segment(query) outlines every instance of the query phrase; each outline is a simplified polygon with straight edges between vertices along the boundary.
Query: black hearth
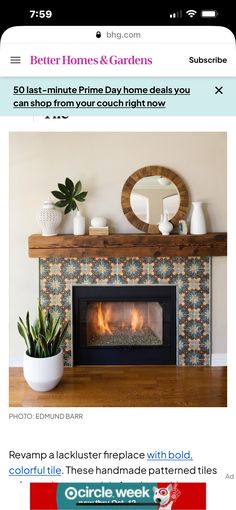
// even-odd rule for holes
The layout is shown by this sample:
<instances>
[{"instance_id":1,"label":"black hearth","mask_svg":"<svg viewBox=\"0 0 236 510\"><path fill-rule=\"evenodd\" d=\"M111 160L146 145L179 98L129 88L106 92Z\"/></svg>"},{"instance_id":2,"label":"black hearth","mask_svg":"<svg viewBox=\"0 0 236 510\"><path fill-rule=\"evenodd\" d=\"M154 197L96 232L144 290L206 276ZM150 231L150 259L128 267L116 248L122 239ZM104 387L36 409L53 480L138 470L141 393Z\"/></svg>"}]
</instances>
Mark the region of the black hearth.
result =
<instances>
[{"instance_id":1,"label":"black hearth","mask_svg":"<svg viewBox=\"0 0 236 510\"><path fill-rule=\"evenodd\" d=\"M176 286L99 286L73 286L72 293L73 325L73 365L85 364L116 365L121 364L176 364Z\"/></svg>"}]
</instances>

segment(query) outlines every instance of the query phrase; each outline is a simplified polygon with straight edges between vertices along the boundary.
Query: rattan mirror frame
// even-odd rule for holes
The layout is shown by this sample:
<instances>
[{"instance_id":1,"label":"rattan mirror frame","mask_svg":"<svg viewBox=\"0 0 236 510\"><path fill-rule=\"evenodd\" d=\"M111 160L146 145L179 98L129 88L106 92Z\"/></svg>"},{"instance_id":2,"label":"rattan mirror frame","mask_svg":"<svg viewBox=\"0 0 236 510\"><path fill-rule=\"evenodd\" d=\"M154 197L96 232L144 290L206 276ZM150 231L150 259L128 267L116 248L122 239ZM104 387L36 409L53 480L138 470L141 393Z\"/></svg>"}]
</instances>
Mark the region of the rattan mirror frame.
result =
<instances>
[{"instance_id":1,"label":"rattan mirror frame","mask_svg":"<svg viewBox=\"0 0 236 510\"><path fill-rule=\"evenodd\" d=\"M129 176L123 187L121 195L121 203L124 214L130 223L139 230L147 233L154 234L160 233L159 230L158 225L146 223L136 216L132 209L130 200L133 188L138 181L144 177L159 176L168 178L177 188L180 200L178 212L170 220L174 227L176 226L180 220L185 218L187 214L189 206L189 194L186 186L182 178L173 171L168 168L161 166L156 166L147 166L139 169Z\"/></svg>"}]
</instances>

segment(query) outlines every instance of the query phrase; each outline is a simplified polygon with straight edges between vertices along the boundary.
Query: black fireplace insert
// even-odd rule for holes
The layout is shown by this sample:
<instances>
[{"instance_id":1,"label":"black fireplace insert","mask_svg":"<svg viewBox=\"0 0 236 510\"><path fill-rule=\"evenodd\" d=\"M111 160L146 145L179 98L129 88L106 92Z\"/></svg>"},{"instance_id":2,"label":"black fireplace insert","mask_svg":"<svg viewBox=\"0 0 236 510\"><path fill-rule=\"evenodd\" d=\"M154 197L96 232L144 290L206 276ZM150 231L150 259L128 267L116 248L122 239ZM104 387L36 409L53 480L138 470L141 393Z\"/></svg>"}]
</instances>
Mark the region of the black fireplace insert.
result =
<instances>
[{"instance_id":1,"label":"black fireplace insert","mask_svg":"<svg viewBox=\"0 0 236 510\"><path fill-rule=\"evenodd\" d=\"M72 286L73 333L73 364L104 365L128 365L137 364L150 365L161 364L176 365L176 287L168 285L164 286L98 286Z\"/></svg>"}]
</instances>

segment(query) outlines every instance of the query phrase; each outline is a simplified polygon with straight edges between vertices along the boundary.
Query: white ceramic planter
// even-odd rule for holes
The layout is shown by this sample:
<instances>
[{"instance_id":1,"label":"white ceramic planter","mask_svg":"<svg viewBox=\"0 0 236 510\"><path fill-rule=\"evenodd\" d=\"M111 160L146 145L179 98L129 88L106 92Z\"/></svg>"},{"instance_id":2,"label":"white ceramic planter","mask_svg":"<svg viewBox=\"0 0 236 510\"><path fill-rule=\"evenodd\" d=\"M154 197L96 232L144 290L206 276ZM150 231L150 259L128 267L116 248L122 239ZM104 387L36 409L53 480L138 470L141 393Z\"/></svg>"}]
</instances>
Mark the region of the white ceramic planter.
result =
<instances>
[{"instance_id":1,"label":"white ceramic planter","mask_svg":"<svg viewBox=\"0 0 236 510\"><path fill-rule=\"evenodd\" d=\"M60 381L62 377L64 368L63 355L63 351L62 350L56 355L51 357L41 358L35 358L28 356L25 352L24 357L24 376L26 381L31 388L35 391L44 392L49 391L56 387Z\"/></svg>"}]
</instances>

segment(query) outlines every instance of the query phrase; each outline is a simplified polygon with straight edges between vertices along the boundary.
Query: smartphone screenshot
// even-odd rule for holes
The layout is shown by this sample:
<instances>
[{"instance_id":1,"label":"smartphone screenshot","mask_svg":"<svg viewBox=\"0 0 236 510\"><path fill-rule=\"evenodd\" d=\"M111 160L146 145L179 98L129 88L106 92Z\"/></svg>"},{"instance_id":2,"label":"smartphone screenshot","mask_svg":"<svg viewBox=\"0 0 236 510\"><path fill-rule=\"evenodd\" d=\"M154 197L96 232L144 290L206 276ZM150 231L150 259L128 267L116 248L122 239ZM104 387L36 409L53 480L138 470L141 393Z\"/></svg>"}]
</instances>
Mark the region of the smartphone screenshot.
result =
<instances>
[{"instance_id":1,"label":"smartphone screenshot","mask_svg":"<svg viewBox=\"0 0 236 510\"><path fill-rule=\"evenodd\" d=\"M233 507L235 483L235 364L234 315L235 269L236 109L235 104L236 72L235 29L226 7L207 9L161 9L156 19L113 23L105 18L82 22L77 8L70 12L57 8L44 10L22 9L3 19L0 25L0 137L2 190L1 211L2 325L1 386L1 474L4 508L27 510L101 509L210 510Z\"/></svg>"}]
</instances>

